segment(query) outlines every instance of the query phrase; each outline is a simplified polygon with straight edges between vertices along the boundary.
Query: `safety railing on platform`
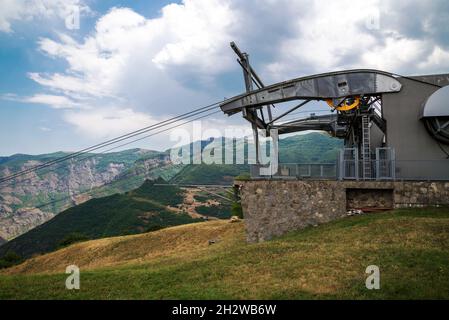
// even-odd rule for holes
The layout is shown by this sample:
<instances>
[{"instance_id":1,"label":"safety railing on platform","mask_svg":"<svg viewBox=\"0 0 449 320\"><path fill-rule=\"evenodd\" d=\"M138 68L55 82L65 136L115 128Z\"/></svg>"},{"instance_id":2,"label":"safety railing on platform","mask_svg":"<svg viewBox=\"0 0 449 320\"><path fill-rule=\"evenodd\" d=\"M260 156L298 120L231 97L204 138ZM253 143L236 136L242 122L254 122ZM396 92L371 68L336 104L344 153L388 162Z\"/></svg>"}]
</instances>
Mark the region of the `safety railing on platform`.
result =
<instances>
[{"instance_id":1,"label":"safety railing on platform","mask_svg":"<svg viewBox=\"0 0 449 320\"><path fill-rule=\"evenodd\" d=\"M334 180L338 178L338 172L336 163L283 163L278 165L278 169L276 173L270 176L276 178L290 178L313 179L330 179ZM260 168L265 166L259 165L251 165L251 177L256 178L271 177L269 176L265 176L260 174Z\"/></svg>"},{"instance_id":2,"label":"safety railing on platform","mask_svg":"<svg viewBox=\"0 0 449 320\"><path fill-rule=\"evenodd\" d=\"M307 179L348 180L377 180L381 181L390 180L445 180L449 181L449 159L442 159L440 160L372 160L368 161L358 160L349 160L337 161L334 163L285 163L279 164L277 172L269 176L260 174L260 168L265 166L259 165L251 165L251 178L290 178ZM438 171L438 175L434 174Z\"/></svg>"}]
</instances>

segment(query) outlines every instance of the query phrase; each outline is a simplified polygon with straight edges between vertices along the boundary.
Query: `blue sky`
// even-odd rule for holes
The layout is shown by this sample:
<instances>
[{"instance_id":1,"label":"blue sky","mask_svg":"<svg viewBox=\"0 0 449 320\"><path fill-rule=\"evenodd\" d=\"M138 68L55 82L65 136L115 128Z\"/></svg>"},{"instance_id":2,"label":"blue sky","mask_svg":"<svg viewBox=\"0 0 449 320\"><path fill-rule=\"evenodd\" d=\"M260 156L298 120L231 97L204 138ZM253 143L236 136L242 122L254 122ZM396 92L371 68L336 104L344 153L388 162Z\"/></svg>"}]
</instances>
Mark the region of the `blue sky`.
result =
<instances>
[{"instance_id":1,"label":"blue sky","mask_svg":"<svg viewBox=\"0 0 449 320\"><path fill-rule=\"evenodd\" d=\"M309 74L353 68L376 68L403 74L448 73L449 66L449 4L443 0L419 1L370 0L357 3L348 0L332 1L245 0L123 1L67 0L1 0L0 5L0 155L19 153L35 154L60 150L71 151L85 147L212 102L241 93L243 89L240 71L228 42L233 41L250 53L252 63L266 82L271 83ZM237 116L228 118L218 115L203 124L204 128L224 129L231 125L241 129L247 125ZM152 149L164 149L172 146L168 135L161 135L134 145ZM74 12L74 8L80 12L79 29L67 27L66 18ZM325 110L326 106L315 104L304 111Z\"/></svg>"}]
</instances>

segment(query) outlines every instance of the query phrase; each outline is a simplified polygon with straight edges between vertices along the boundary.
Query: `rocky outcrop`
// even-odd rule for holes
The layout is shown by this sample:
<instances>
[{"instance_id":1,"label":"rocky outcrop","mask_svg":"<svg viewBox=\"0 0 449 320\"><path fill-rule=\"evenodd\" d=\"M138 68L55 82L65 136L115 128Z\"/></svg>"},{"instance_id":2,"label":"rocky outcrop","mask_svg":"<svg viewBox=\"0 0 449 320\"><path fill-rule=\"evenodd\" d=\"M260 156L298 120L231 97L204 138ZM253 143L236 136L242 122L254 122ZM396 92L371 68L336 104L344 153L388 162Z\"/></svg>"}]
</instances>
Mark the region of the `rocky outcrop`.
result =
<instances>
[{"instance_id":1,"label":"rocky outcrop","mask_svg":"<svg viewBox=\"0 0 449 320\"><path fill-rule=\"evenodd\" d=\"M27 231L34 227L43 223L47 221L52 218L54 214L50 212L44 212L36 208L19 208L14 214L4 218L0 218L0 237L7 239L10 239Z\"/></svg>"},{"instance_id":2,"label":"rocky outcrop","mask_svg":"<svg viewBox=\"0 0 449 320\"><path fill-rule=\"evenodd\" d=\"M120 178L133 178L138 175L142 177L142 181L147 176L152 176L152 170L170 166L170 161L158 152L139 149L134 149L115 153L93 155L83 160L65 162L59 165L24 175L9 183L0 185L0 236L6 239L11 239L43 223L55 215L71 206L80 204L92 198L89 191L107 189L107 185ZM9 175L35 166L64 155L62 152L52 155L44 155L36 156L16 155L9 158L3 158L0 167L0 177ZM111 192L124 191L137 187L137 185L122 183L119 188L111 189ZM98 191L101 196L109 195L108 190Z\"/></svg>"}]
</instances>

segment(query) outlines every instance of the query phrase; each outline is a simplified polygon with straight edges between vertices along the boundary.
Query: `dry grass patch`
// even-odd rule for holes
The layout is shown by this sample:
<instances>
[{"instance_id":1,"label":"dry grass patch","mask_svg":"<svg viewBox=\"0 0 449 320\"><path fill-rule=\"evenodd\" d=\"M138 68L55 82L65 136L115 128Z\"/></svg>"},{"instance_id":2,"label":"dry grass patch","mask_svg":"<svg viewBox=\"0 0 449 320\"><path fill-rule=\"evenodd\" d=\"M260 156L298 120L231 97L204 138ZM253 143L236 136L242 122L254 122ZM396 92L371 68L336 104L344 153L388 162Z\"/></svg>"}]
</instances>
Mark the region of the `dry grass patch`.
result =
<instances>
[{"instance_id":1,"label":"dry grass patch","mask_svg":"<svg viewBox=\"0 0 449 320\"><path fill-rule=\"evenodd\" d=\"M67 265L74 264L85 270L133 264L139 264L151 262L156 263L160 259L175 257L179 259L191 259L206 253L217 250L217 246L221 248L243 239L243 223L228 223L228 221L211 221L207 222L178 226L143 234L120 237L107 238L79 243L55 252L32 258L17 266L1 271L6 274L62 273ZM207 243L212 239L218 239L218 244L211 246Z\"/></svg>"},{"instance_id":2,"label":"dry grass patch","mask_svg":"<svg viewBox=\"0 0 449 320\"><path fill-rule=\"evenodd\" d=\"M0 298L96 298L125 299L300 299L305 298L408 299L449 298L449 209L435 209L405 210L347 218L316 227L308 228L261 244L246 244L243 223L229 223L225 221L215 221L175 227L141 235L105 239L78 244L50 254L32 259L19 266L6 271L8 275L0 275ZM74 259L83 271L83 290L69 294L62 286L65 266ZM381 290L369 290L365 289L366 267L372 264L379 265L381 272ZM220 239L216 244L208 246L209 239ZM33 275L42 272L53 273L46 275Z\"/></svg>"}]
</instances>

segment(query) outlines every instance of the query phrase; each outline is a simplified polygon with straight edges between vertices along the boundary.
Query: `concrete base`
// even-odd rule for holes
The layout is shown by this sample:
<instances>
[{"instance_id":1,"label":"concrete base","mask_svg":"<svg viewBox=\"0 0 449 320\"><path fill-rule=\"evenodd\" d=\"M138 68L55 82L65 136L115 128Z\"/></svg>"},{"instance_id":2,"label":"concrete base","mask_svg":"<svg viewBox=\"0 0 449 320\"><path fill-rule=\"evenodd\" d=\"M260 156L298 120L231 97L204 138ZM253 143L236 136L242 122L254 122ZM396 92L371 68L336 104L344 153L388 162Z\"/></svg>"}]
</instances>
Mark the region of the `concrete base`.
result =
<instances>
[{"instance_id":1,"label":"concrete base","mask_svg":"<svg viewBox=\"0 0 449 320\"><path fill-rule=\"evenodd\" d=\"M259 179L257 180L241 181L235 182L241 186L241 198L247 233L247 242L258 242L312 225L323 223L345 216L348 209L355 208L390 208L419 207L449 204L449 182L435 181L337 181L311 180L265 180Z\"/></svg>"}]
</instances>

